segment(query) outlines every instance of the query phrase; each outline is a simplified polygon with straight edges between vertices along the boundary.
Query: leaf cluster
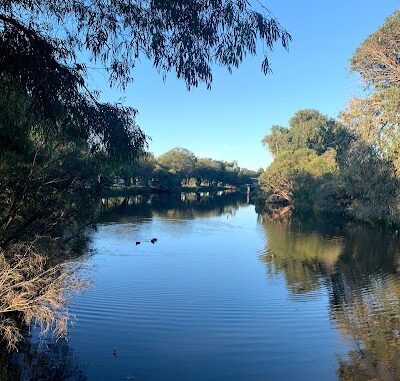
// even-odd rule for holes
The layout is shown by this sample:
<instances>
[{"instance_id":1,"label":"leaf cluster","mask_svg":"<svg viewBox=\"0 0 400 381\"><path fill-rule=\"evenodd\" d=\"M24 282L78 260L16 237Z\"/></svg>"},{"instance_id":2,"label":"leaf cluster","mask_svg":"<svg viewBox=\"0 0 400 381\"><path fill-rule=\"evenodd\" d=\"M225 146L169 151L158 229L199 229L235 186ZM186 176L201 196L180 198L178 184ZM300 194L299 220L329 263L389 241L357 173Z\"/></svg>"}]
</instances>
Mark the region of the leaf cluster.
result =
<instances>
[{"instance_id":1,"label":"leaf cluster","mask_svg":"<svg viewBox=\"0 0 400 381\"><path fill-rule=\"evenodd\" d=\"M141 56L148 58L164 77L168 71L174 70L178 78L183 78L188 88L194 87L203 81L210 88L212 80L212 65L217 64L225 67L230 71L241 64L246 55L256 55L258 42L263 43L264 57L261 67L264 73L270 72L270 65L267 54L278 41L286 49L291 39L290 35L269 12L265 7L254 8L247 0L93 0L75 0L71 2L25 0L27 1L4 0L1 6L0 21L7 25L16 21L57 40L57 46L61 44L65 58L74 59L77 51L87 51L92 61L102 65L108 73L112 83L125 87L132 78L132 70Z\"/></svg>"}]
</instances>

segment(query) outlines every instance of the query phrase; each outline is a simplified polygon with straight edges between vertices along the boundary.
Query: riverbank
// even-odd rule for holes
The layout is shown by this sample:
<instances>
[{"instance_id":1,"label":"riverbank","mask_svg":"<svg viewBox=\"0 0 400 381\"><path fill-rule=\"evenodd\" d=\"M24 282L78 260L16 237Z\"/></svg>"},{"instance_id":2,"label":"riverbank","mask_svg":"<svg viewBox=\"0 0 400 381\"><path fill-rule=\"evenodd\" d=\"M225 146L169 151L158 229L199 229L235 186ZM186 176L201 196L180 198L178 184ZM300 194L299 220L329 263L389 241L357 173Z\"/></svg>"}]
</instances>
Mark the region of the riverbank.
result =
<instances>
[{"instance_id":1,"label":"riverbank","mask_svg":"<svg viewBox=\"0 0 400 381\"><path fill-rule=\"evenodd\" d=\"M366 215L362 217L356 214L352 209L344 207L340 208L321 208L305 203L298 203L294 204L282 202L275 202L267 201L264 196L257 195L254 200L253 200L256 206L256 211L261 214L266 214L277 220L286 219L293 213L301 215L306 214L313 214L317 216L328 216L339 219L362 224L376 229L393 231L398 234L400 224L388 220L372 218Z\"/></svg>"},{"instance_id":2,"label":"riverbank","mask_svg":"<svg viewBox=\"0 0 400 381\"><path fill-rule=\"evenodd\" d=\"M119 187L113 187L105 191L103 194L104 197L110 197L131 196L145 194L155 194L164 193L168 194L181 193L192 193L207 192L230 191L243 191L242 187L212 186L188 187L182 187L171 189L162 189L154 187L142 186L132 186L124 187L117 186Z\"/></svg>"}]
</instances>

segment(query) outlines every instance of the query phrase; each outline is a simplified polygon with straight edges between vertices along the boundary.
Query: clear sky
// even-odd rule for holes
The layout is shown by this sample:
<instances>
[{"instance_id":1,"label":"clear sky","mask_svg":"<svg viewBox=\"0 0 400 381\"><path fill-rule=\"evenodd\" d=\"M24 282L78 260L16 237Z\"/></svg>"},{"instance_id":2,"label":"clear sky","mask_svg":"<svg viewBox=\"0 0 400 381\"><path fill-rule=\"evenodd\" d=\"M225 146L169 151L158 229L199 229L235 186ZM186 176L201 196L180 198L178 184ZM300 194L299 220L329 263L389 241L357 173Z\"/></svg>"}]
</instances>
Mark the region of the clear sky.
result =
<instances>
[{"instance_id":1,"label":"clear sky","mask_svg":"<svg viewBox=\"0 0 400 381\"><path fill-rule=\"evenodd\" d=\"M188 148L200 157L238 161L240 166L256 169L266 166L272 160L260 142L272 124L287 125L292 114L301 108L314 108L334 118L361 86L357 78L349 75L349 58L362 41L382 24L386 18L400 6L400 0L339 0L333 1L311 0L293 1L271 0L260 0L292 35L293 39L288 52L277 46L270 57L273 75L263 76L260 66L263 55L247 59L239 69L230 74L224 69L215 67L212 89L208 91L204 85L187 92L184 82L176 79L171 72L165 83L148 61L141 62L134 71L135 80L123 94L108 88L105 81L94 77L95 86L103 91L103 98L109 101L124 97L124 103L140 110L136 121L151 139L150 150L158 155L174 147Z\"/></svg>"}]
</instances>

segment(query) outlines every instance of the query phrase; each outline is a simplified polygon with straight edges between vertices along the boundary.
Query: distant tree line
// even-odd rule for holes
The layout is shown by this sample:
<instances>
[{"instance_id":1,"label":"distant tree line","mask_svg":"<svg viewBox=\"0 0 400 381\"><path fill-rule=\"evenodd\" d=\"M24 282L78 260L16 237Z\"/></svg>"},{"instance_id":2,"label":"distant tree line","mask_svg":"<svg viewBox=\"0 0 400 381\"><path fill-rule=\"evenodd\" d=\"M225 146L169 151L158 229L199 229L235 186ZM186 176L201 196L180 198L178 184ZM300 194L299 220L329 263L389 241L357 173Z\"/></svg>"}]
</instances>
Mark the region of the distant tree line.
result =
<instances>
[{"instance_id":1,"label":"distant tree line","mask_svg":"<svg viewBox=\"0 0 400 381\"><path fill-rule=\"evenodd\" d=\"M351 60L351 69L360 75L368 89L368 96L363 98L354 98L340 115L339 120L331 119L315 110L300 110L289 120L289 127L272 126L271 131L262 141L271 153L274 160L260 177L261 198L263 203L282 203L300 207L305 206L321 210L339 211L365 221L378 220L394 224L400 223L400 195L399 191L400 163L400 12L398 11L385 21L384 25L376 32L367 38L356 51Z\"/></svg>"},{"instance_id":2,"label":"distant tree line","mask_svg":"<svg viewBox=\"0 0 400 381\"><path fill-rule=\"evenodd\" d=\"M151 152L143 155L136 162L124 166L120 169L112 174L114 181L127 185L149 186L157 189L166 191L177 189L181 187L196 187L205 186L209 187L224 186L230 186L234 187L254 182L254 179L258 177L259 172L239 167L236 161L231 162L211 159L212 158L197 158L194 153L184 148L174 148L156 158Z\"/></svg>"}]
</instances>

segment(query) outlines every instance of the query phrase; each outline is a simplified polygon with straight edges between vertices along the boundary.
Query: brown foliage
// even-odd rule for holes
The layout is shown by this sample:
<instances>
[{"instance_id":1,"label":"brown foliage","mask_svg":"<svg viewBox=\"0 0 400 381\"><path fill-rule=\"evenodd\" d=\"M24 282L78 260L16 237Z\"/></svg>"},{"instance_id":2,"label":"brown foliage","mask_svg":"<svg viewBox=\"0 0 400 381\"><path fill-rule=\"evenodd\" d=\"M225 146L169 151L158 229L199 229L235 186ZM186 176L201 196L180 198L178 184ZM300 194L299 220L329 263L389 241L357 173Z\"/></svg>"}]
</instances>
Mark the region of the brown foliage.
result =
<instances>
[{"instance_id":1,"label":"brown foliage","mask_svg":"<svg viewBox=\"0 0 400 381\"><path fill-rule=\"evenodd\" d=\"M397 11L385 21L384 25L367 39L357 50L351 60L352 70L358 72L367 83L377 86L391 86L400 84L400 62L399 58L400 44L400 11Z\"/></svg>"},{"instance_id":2,"label":"brown foliage","mask_svg":"<svg viewBox=\"0 0 400 381\"><path fill-rule=\"evenodd\" d=\"M42 254L38 252L33 243L25 244L15 244L7 250L7 255L0 250L0 332L9 349L16 349L17 343L22 339L21 326L34 324L39 326L43 335L51 330L58 337L65 336L68 322L71 317L66 305L71 293L81 291L88 285L88 281L79 278L79 271L82 265L75 262L64 262L60 264L50 264Z\"/></svg>"}]
</instances>

